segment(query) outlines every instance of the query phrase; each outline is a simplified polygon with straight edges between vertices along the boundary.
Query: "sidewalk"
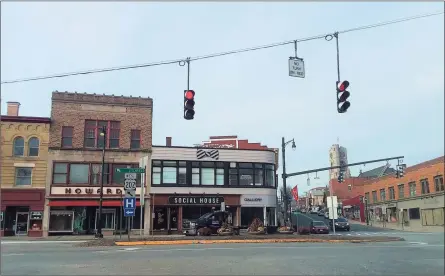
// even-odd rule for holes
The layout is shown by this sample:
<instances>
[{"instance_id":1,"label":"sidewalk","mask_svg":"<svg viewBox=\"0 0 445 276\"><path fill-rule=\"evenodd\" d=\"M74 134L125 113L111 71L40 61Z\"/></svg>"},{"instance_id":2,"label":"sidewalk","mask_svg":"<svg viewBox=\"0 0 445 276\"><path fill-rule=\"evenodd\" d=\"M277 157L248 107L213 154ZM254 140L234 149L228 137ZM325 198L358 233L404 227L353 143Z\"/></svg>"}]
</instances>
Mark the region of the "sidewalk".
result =
<instances>
[{"instance_id":1,"label":"sidewalk","mask_svg":"<svg viewBox=\"0 0 445 276\"><path fill-rule=\"evenodd\" d=\"M1 237L2 242L3 241L84 241L95 240L95 236L93 235L67 235L63 236L57 236L39 237L17 236L5 237ZM155 237L166 238L168 237L173 238L180 238L186 236L184 235L154 235ZM108 239L114 239L119 238L119 235L114 235L112 236L106 236L103 238ZM139 237L139 235L132 235L131 238L135 238ZM123 239L127 238L127 237L126 233L125 236L123 233L122 237ZM148 236L143 236L146 237L151 237L151 235L146 235Z\"/></svg>"},{"instance_id":2,"label":"sidewalk","mask_svg":"<svg viewBox=\"0 0 445 276\"><path fill-rule=\"evenodd\" d=\"M382 222L370 221L368 225L366 223L358 221L353 220L349 220L350 225L351 224L357 224L365 226L368 226L384 229L388 229L401 231L412 232L432 232L437 233L444 232L444 226L437 226L413 227L407 226L405 225L403 226L397 223L387 223L384 227Z\"/></svg>"}]
</instances>

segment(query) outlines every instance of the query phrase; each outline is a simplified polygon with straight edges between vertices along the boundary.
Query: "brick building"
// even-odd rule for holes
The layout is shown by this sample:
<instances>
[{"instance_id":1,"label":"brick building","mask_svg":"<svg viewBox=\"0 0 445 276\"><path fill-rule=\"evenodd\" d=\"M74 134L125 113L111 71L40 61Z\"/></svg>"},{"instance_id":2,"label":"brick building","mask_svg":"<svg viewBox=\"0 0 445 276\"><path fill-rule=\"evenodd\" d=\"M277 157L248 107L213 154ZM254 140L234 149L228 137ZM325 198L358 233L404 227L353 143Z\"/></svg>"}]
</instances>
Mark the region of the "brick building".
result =
<instances>
[{"instance_id":1,"label":"brick building","mask_svg":"<svg viewBox=\"0 0 445 276\"><path fill-rule=\"evenodd\" d=\"M150 156L152 145L152 98L114 96L60 92L53 92L52 97L51 123L46 190L46 202L43 225L44 235L63 234L94 234L98 224L97 220L102 168L102 149L105 142L104 161L104 193L102 226L104 230L104 235L113 233L120 224L119 209L121 205L122 189L124 177L121 173L116 173L116 168L139 167L150 163ZM138 229L149 223L148 219L140 220L141 208L136 208L136 215L132 221L132 229ZM136 194L140 194L141 182L145 182L149 186L150 177L141 177L138 181ZM125 219L122 223L124 230L126 226ZM144 212L145 216L149 216L149 212ZM138 199L137 206L141 205Z\"/></svg>"},{"instance_id":2,"label":"brick building","mask_svg":"<svg viewBox=\"0 0 445 276\"><path fill-rule=\"evenodd\" d=\"M0 234L7 236L19 235L24 236L42 236L42 219L45 197L45 189L47 169L47 159L49 138L50 118L44 117L36 117L20 116L19 111L20 103L16 102L7 102L7 116L1 116L1 137L0 141L1 149L0 154L1 212Z\"/></svg>"},{"instance_id":3,"label":"brick building","mask_svg":"<svg viewBox=\"0 0 445 276\"><path fill-rule=\"evenodd\" d=\"M404 178L395 178L394 173L377 178L366 180L364 187L364 195L367 200L371 220L378 224L384 221L389 225L415 230L419 229L430 230L441 228L443 231L444 221L444 184L443 180L444 168L444 156L406 168Z\"/></svg>"}]
</instances>

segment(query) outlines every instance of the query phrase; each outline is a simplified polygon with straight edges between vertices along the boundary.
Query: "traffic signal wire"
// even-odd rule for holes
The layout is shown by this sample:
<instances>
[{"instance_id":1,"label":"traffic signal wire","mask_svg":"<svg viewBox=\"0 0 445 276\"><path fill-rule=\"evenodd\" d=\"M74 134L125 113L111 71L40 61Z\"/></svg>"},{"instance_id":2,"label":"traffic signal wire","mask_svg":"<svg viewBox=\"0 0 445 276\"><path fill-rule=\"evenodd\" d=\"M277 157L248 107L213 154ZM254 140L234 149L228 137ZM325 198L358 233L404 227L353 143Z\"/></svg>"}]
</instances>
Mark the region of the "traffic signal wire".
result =
<instances>
[{"instance_id":1,"label":"traffic signal wire","mask_svg":"<svg viewBox=\"0 0 445 276\"><path fill-rule=\"evenodd\" d=\"M438 12L418 15L372 24L353 28L326 34L319 35L286 41L265 45L229 51L205 55L187 58L188 59L179 59L132 65L105 68L65 73L62 73L51 75L19 79L1 82L1 84L7 84L18 83L41 80L48 79L69 77L70 76L94 74L115 71L134 69L157 66L175 64L179 63L180 65L186 62L195 61L242 53L283 46L285 45L304 42L321 39L330 40L333 38L336 33L339 34L365 30L414 20L440 15L445 13L442 11Z\"/></svg>"}]
</instances>

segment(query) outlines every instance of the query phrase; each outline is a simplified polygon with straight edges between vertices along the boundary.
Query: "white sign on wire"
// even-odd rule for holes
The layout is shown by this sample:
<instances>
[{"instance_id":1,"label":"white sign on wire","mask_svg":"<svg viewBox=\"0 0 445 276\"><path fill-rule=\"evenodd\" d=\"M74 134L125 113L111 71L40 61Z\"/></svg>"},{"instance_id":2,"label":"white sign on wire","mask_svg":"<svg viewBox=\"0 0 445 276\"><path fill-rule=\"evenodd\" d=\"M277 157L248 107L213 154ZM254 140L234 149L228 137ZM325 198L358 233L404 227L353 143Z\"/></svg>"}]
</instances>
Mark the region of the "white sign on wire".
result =
<instances>
[{"instance_id":1,"label":"white sign on wire","mask_svg":"<svg viewBox=\"0 0 445 276\"><path fill-rule=\"evenodd\" d=\"M289 76L294 77L306 78L305 77L305 69L304 60L300 58L290 58L289 61Z\"/></svg>"}]
</instances>

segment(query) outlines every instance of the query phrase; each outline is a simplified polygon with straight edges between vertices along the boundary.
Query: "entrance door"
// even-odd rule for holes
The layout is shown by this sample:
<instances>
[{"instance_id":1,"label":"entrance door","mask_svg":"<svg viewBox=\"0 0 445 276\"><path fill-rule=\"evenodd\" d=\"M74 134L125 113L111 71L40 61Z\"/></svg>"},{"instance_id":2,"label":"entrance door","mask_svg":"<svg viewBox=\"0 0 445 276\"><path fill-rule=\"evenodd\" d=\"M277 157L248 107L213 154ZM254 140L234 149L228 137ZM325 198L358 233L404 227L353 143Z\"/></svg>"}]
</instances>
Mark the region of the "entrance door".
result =
<instances>
[{"instance_id":1,"label":"entrance door","mask_svg":"<svg viewBox=\"0 0 445 276\"><path fill-rule=\"evenodd\" d=\"M29 212L17 212L16 217L16 225L15 234L18 235L26 235L28 234L29 220Z\"/></svg>"}]
</instances>

